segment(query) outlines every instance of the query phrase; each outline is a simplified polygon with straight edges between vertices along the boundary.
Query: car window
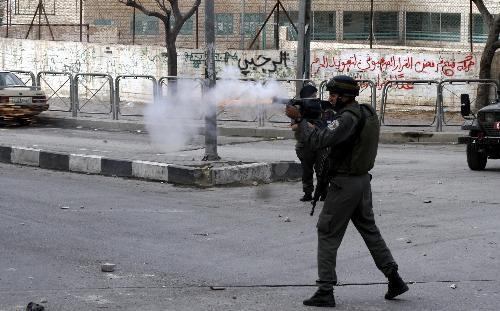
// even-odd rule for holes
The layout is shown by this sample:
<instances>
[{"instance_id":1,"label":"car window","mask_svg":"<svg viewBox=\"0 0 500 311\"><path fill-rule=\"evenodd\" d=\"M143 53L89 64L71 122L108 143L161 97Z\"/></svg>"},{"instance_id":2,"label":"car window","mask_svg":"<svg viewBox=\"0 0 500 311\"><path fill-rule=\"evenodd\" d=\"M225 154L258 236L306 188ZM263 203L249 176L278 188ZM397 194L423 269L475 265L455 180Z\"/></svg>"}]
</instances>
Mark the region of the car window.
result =
<instances>
[{"instance_id":1,"label":"car window","mask_svg":"<svg viewBox=\"0 0 500 311\"><path fill-rule=\"evenodd\" d=\"M24 85L24 84L18 77L11 73L0 73L0 86L9 86L20 85Z\"/></svg>"}]
</instances>

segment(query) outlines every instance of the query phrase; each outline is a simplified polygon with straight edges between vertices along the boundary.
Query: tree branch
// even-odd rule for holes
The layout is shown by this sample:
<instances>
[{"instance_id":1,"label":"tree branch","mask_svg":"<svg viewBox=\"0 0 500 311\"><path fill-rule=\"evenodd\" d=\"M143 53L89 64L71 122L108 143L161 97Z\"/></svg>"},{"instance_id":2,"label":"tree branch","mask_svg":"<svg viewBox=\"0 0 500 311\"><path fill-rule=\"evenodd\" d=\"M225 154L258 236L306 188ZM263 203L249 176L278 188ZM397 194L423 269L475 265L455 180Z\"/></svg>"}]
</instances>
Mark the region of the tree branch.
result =
<instances>
[{"instance_id":1,"label":"tree branch","mask_svg":"<svg viewBox=\"0 0 500 311\"><path fill-rule=\"evenodd\" d=\"M180 19L181 19L181 14L178 3L178 0L166 0L169 2L173 12L174 18L175 16L176 21Z\"/></svg>"},{"instance_id":2,"label":"tree branch","mask_svg":"<svg viewBox=\"0 0 500 311\"><path fill-rule=\"evenodd\" d=\"M134 0L118 0L119 2L124 4L127 6L135 8L139 10L143 13L148 16L156 17L165 22L167 18L167 16L162 14L155 11L149 10L141 4Z\"/></svg>"},{"instance_id":3,"label":"tree branch","mask_svg":"<svg viewBox=\"0 0 500 311\"><path fill-rule=\"evenodd\" d=\"M485 5L483 0L472 0L475 4L480 13L485 21L487 23L490 28L493 22L493 17Z\"/></svg>"},{"instance_id":4,"label":"tree branch","mask_svg":"<svg viewBox=\"0 0 500 311\"><path fill-rule=\"evenodd\" d=\"M171 10L166 6L165 1L166 0L155 0L156 3L160 9L164 12L165 12L166 15L170 15L171 14Z\"/></svg>"},{"instance_id":5,"label":"tree branch","mask_svg":"<svg viewBox=\"0 0 500 311\"><path fill-rule=\"evenodd\" d=\"M180 31L182 27L186 20L188 20L196 11L201 3L201 0L196 0L192 7L191 8L186 14L182 15L179 9L178 2L178 0L168 0L171 4L174 14L175 19L175 23L172 32L177 35Z\"/></svg>"},{"instance_id":6,"label":"tree branch","mask_svg":"<svg viewBox=\"0 0 500 311\"><path fill-rule=\"evenodd\" d=\"M497 14L493 22L493 32L497 34L497 37L500 32L500 13L498 14Z\"/></svg>"}]
</instances>

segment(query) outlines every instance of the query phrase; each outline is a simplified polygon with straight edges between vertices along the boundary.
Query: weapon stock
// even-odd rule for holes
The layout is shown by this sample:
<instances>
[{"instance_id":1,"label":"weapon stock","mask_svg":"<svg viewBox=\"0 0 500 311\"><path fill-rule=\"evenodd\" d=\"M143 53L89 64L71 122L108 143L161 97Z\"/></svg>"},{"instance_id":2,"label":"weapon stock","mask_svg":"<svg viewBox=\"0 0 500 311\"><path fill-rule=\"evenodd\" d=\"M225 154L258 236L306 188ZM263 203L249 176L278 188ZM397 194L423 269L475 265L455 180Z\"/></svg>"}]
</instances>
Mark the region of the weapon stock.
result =
<instances>
[{"instance_id":1,"label":"weapon stock","mask_svg":"<svg viewBox=\"0 0 500 311\"><path fill-rule=\"evenodd\" d=\"M314 193L312 203L311 201L312 206L310 216L314 215L316 205L322 196L326 196L328 190L329 180L328 171L329 173L329 160L330 148L325 148L327 149L322 150L320 155L318 168L317 169L317 184Z\"/></svg>"}]
</instances>

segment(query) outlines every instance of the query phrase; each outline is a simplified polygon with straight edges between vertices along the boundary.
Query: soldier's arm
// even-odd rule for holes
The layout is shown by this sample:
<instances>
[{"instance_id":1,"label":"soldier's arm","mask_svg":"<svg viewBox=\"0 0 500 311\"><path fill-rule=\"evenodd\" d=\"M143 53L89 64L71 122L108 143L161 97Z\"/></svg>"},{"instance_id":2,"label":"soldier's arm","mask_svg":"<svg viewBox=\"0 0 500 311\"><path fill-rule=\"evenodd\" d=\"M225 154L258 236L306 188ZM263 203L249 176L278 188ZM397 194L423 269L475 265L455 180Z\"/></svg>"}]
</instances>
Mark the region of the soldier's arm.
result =
<instances>
[{"instance_id":1,"label":"soldier's arm","mask_svg":"<svg viewBox=\"0 0 500 311\"><path fill-rule=\"evenodd\" d=\"M335 128L331 126L321 129L310 127L304 119L299 124L299 140L309 145L314 150L320 149L328 147L333 147L338 144L343 142L355 132L356 124L356 119L351 113L345 112L339 117L333 121L339 123Z\"/></svg>"}]
</instances>

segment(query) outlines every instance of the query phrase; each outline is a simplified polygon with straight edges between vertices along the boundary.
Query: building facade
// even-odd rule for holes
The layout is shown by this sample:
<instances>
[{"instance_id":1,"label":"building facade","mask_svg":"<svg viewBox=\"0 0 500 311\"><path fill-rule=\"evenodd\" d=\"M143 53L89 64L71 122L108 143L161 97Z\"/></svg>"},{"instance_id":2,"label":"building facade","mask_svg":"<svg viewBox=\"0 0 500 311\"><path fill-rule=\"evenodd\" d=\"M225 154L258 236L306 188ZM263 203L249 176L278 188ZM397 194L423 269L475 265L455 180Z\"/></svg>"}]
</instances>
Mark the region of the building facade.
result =
<instances>
[{"instance_id":1,"label":"building facade","mask_svg":"<svg viewBox=\"0 0 500 311\"><path fill-rule=\"evenodd\" d=\"M10 25L10 36L21 38L33 23L30 38L40 37L51 41L49 26L42 24L53 24L52 31L55 40L78 40L80 29L79 24L81 20L85 34L83 39L91 42L131 44L164 45L165 36L162 23L159 19L147 16L115 0L106 1L94 0L69 1L63 0L3 0L3 25L1 29L1 36L6 37L6 19ZM404 0L400 1L373 0L373 44L389 45L464 48L473 43L478 45L485 41L487 32L481 16L474 5L470 14L469 1L457 0L431 0L425 1ZM216 41L219 49L258 49L279 48L279 41L285 39L280 35L279 26L287 27L286 36L288 40L296 40L297 34L292 24L296 24L298 19L298 0L215 0ZM328 0L312 0L311 39L324 42L369 44L370 40L371 18L371 0L355 0L343 2L335 2ZM179 48L198 48L203 46L204 38L204 1L200 8L185 24L177 40ZM485 3L492 14L500 13L500 2L496 0L486 0ZM193 5L194 0L181 1L181 11L185 12ZM158 9L154 0L141 0L142 4L151 9ZM41 15L37 8L42 4L44 9Z\"/></svg>"}]
</instances>

